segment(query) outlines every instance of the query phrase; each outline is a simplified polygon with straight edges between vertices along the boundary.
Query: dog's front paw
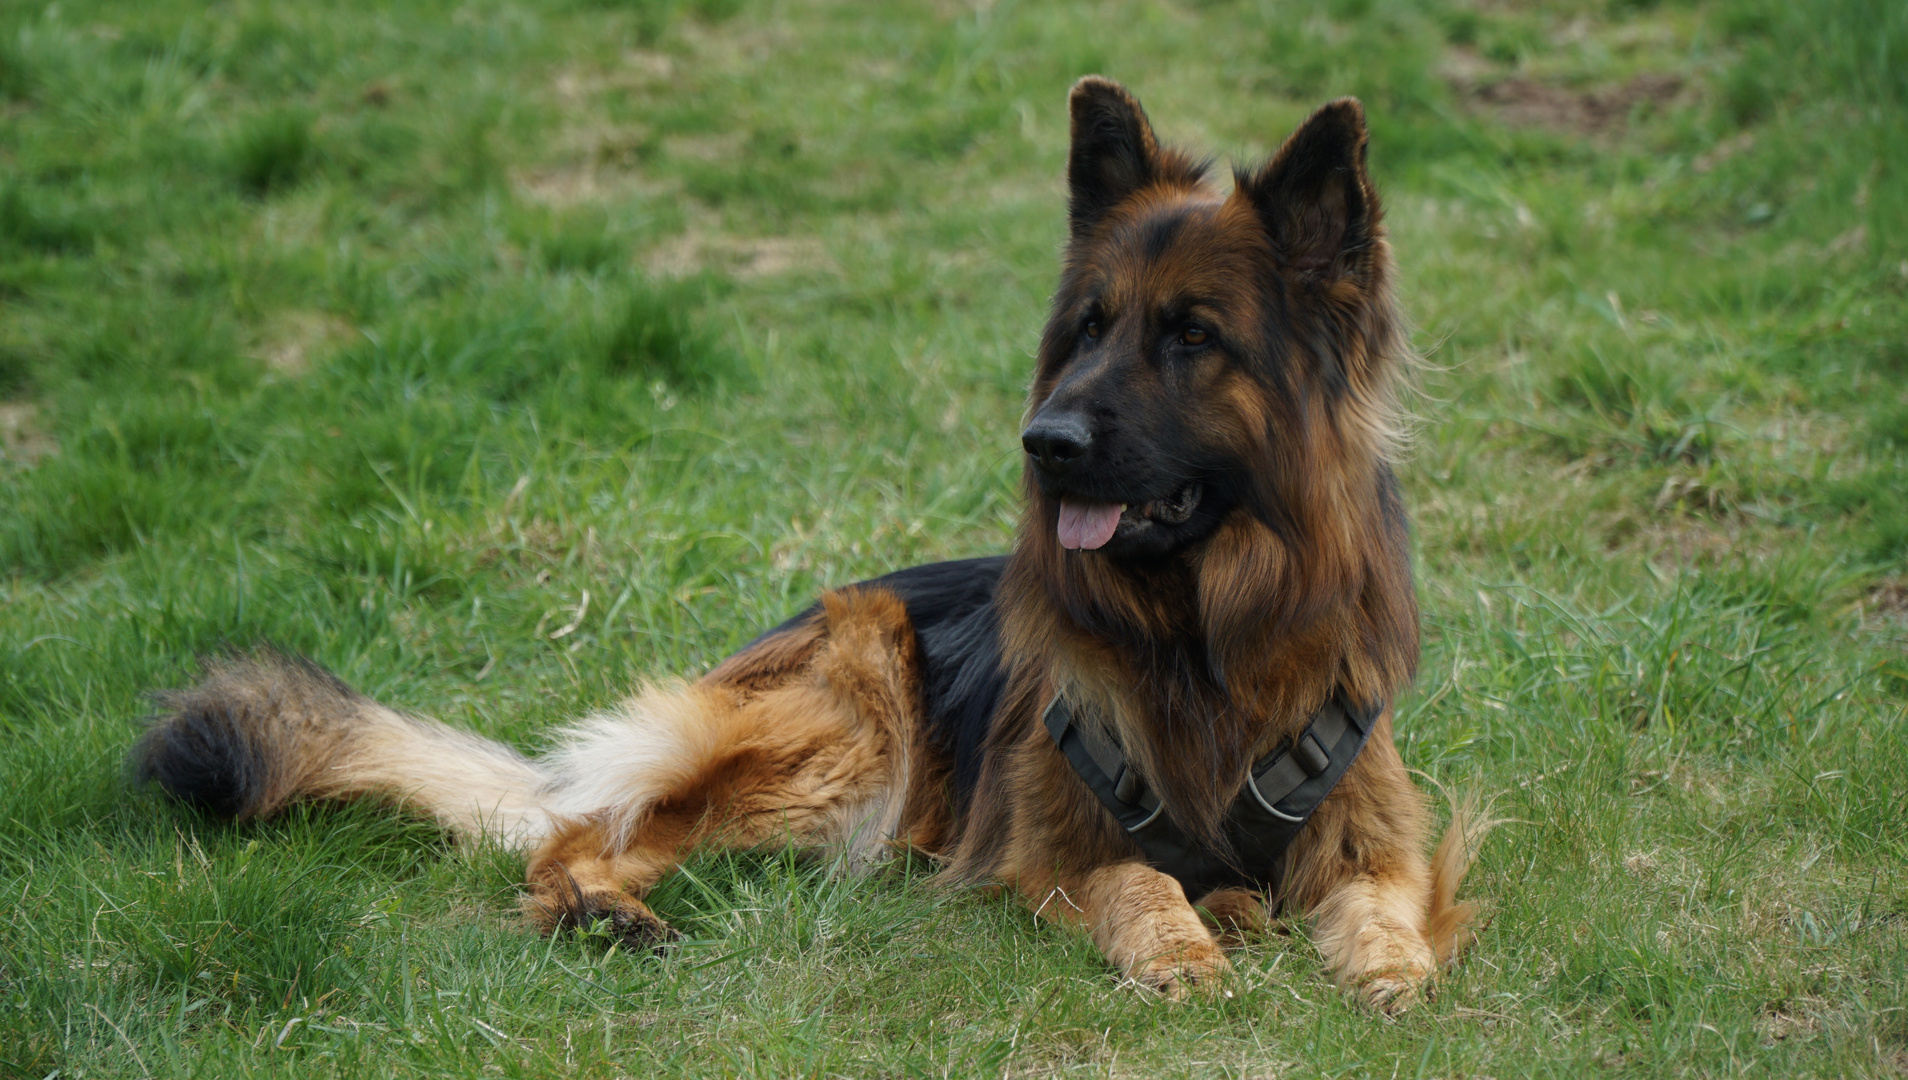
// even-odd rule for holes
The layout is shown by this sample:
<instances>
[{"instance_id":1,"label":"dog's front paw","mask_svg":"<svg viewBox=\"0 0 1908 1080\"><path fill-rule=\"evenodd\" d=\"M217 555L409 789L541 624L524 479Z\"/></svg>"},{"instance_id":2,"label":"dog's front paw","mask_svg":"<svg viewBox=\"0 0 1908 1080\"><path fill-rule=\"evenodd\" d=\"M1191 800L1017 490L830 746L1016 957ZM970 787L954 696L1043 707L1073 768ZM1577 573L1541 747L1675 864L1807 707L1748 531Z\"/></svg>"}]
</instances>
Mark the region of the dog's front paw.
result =
<instances>
[{"instance_id":1,"label":"dog's front paw","mask_svg":"<svg viewBox=\"0 0 1908 1080\"><path fill-rule=\"evenodd\" d=\"M1142 963L1129 975L1135 983L1159 993L1169 1000L1180 1001L1193 995L1216 996L1228 992L1225 988L1231 973L1230 964L1218 948L1209 946L1204 948L1191 948L1173 955L1157 957Z\"/></svg>"},{"instance_id":2,"label":"dog's front paw","mask_svg":"<svg viewBox=\"0 0 1908 1080\"><path fill-rule=\"evenodd\" d=\"M1350 987L1364 1005L1386 1015L1397 1015L1423 1000L1427 995L1429 973L1413 967L1406 967L1372 971L1352 980Z\"/></svg>"}]
</instances>

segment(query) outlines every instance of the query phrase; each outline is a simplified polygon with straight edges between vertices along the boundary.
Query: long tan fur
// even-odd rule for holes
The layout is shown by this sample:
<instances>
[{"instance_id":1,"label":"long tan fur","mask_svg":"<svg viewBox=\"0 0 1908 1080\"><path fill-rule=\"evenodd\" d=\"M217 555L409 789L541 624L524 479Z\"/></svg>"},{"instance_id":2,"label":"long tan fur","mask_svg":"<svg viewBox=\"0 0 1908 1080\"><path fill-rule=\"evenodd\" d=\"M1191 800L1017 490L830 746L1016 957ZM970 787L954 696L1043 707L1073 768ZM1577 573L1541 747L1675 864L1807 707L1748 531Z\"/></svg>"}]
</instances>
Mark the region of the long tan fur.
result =
<instances>
[{"instance_id":1,"label":"long tan fur","mask_svg":"<svg viewBox=\"0 0 1908 1080\"><path fill-rule=\"evenodd\" d=\"M1468 793L1450 805L1452 818L1431 859L1433 879L1428 934L1440 965L1452 964L1473 939L1477 914L1476 903L1456 900L1457 891L1476 860L1485 836L1501 822L1480 805L1475 793Z\"/></svg>"}]
</instances>

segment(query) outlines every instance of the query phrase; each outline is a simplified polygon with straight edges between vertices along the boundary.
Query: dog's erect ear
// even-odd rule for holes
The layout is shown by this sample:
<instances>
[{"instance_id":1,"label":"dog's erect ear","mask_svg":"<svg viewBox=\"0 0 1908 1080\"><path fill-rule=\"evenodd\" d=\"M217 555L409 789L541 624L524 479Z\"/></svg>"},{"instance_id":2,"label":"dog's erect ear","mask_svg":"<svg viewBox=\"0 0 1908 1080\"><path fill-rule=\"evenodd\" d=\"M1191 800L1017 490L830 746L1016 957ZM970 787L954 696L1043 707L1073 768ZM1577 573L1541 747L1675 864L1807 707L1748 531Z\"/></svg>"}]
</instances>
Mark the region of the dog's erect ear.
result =
<instances>
[{"instance_id":1,"label":"dog's erect ear","mask_svg":"<svg viewBox=\"0 0 1908 1080\"><path fill-rule=\"evenodd\" d=\"M1134 192L1158 179L1159 151L1147 117L1137 100L1117 83L1099 76L1086 76L1074 85L1069 98L1072 132L1068 169L1070 227L1076 235L1092 227L1114 206Z\"/></svg>"},{"instance_id":2,"label":"dog's erect ear","mask_svg":"<svg viewBox=\"0 0 1908 1080\"><path fill-rule=\"evenodd\" d=\"M1254 203L1264 221L1280 263L1295 271L1326 274L1330 278L1361 272L1380 210L1366 171L1367 131L1363 108L1358 100L1347 96L1317 109L1286 141L1274 157L1257 174L1241 179L1241 191Z\"/></svg>"}]
</instances>

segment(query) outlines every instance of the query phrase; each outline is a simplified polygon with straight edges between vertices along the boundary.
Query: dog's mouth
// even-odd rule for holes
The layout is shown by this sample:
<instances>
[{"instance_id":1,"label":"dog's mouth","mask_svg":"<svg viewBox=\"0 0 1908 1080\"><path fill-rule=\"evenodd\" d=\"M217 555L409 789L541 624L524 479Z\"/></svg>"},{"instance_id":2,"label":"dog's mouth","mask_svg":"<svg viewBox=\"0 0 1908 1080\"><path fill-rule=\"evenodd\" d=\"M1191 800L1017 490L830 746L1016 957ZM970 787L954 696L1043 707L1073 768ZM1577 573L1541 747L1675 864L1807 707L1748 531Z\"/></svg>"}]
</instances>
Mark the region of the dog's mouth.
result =
<instances>
[{"instance_id":1,"label":"dog's mouth","mask_svg":"<svg viewBox=\"0 0 1908 1080\"><path fill-rule=\"evenodd\" d=\"M1158 528L1181 525L1190 519L1204 496L1204 487L1199 481L1190 481L1169 496L1136 504L1096 501L1074 496L1061 496L1056 530L1061 546L1069 550L1095 550L1103 547L1117 535L1130 536Z\"/></svg>"}]
</instances>

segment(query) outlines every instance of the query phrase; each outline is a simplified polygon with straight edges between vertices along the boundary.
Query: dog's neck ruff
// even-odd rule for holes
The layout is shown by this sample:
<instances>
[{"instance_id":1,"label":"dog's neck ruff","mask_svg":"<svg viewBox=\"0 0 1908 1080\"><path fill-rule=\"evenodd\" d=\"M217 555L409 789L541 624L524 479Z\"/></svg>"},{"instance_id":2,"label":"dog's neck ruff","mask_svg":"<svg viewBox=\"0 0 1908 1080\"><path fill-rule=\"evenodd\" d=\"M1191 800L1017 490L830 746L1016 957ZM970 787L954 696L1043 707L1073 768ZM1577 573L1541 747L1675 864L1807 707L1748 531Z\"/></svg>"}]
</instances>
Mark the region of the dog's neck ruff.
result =
<instances>
[{"instance_id":1,"label":"dog's neck ruff","mask_svg":"<svg viewBox=\"0 0 1908 1080\"><path fill-rule=\"evenodd\" d=\"M1231 852L1216 852L1188 837L1166 812L1158 797L1127 760L1120 747L1093 728L1075 722L1074 705L1057 694L1043 717L1045 728L1079 776L1140 847L1150 866L1178 880L1192 901L1217 888L1244 887L1275 894L1283 875L1286 850L1354 761L1367 740L1383 706L1357 709L1335 692L1294 741L1255 762L1228 810L1224 828Z\"/></svg>"}]
</instances>

